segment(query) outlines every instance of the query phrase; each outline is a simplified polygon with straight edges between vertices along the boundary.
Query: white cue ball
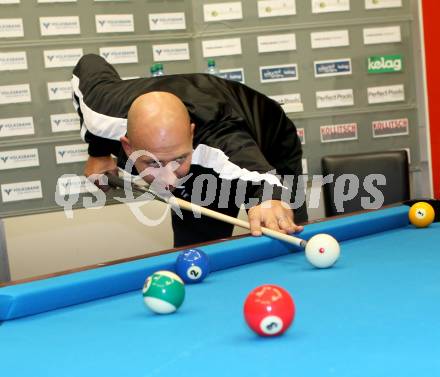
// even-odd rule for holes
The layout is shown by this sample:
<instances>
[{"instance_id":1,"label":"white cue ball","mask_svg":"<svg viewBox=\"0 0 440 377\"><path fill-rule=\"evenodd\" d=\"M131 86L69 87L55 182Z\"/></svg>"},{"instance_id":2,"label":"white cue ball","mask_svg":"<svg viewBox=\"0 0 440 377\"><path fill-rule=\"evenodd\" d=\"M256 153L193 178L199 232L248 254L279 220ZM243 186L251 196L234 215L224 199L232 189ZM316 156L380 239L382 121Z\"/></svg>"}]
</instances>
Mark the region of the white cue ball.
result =
<instances>
[{"instance_id":1,"label":"white cue ball","mask_svg":"<svg viewBox=\"0 0 440 377\"><path fill-rule=\"evenodd\" d=\"M307 243L305 250L305 255L308 261L314 266L318 268L327 268L332 266L338 259L340 255L340 248L339 244L337 240L331 236L327 234L317 234L310 239Z\"/></svg>"}]
</instances>

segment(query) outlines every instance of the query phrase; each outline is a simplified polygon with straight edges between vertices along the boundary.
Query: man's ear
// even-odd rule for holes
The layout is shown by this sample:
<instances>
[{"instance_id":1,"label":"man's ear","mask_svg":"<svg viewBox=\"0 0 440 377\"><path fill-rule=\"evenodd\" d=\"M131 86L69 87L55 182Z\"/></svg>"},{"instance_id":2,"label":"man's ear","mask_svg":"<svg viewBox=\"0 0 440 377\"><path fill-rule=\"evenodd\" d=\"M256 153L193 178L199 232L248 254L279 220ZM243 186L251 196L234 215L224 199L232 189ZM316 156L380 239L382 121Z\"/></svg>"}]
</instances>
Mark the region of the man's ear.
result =
<instances>
[{"instance_id":1,"label":"man's ear","mask_svg":"<svg viewBox=\"0 0 440 377\"><path fill-rule=\"evenodd\" d=\"M124 150L125 154L129 157L132 154L133 150L133 149L130 143L128 138L126 136L122 136L120 139L120 141Z\"/></svg>"},{"instance_id":2,"label":"man's ear","mask_svg":"<svg viewBox=\"0 0 440 377\"><path fill-rule=\"evenodd\" d=\"M192 122L190 126L191 130L191 137L193 137L194 136L195 124L193 123Z\"/></svg>"}]
</instances>

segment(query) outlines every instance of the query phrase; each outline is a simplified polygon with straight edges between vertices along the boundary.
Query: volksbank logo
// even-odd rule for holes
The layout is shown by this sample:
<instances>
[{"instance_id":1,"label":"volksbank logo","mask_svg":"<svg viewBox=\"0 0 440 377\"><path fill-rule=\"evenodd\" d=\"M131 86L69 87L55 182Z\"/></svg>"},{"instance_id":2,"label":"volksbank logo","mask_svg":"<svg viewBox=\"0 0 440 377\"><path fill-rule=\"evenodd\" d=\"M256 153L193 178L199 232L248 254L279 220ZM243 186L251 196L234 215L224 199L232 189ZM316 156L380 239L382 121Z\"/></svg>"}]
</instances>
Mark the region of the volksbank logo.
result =
<instances>
[{"instance_id":1,"label":"volksbank logo","mask_svg":"<svg viewBox=\"0 0 440 377\"><path fill-rule=\"evenodd\" d=\"M26 53L25 51L20 51L16 52L0 53L0 71L17 70L24 70L28 69Z\"/></svg>"},{"instance_id":2,"label":"volksbank logo","mask_svg":"<svg viewBox=\"0 0 440 377\"><path fill-rule=\"evenodd\" d=\"M31 102L31 98L30 85L28 84L20 84L18 85L12 85L0 86L0 104L22 103Z\"/></svg>"},{"instance_id":3,"label":"volksbank logo","mask_svg":"<svg viewBox=\"0 0 440 377\"><path fill-rule=\"evenodd\" d=\"M149 26L150 30L154 31L163 30L181 30L186 29L185 12L178 12L176 13L159 13L149 14Z\"/></svg>"},{"instance_id":4,"label":"volksbank logo","mask_svg":"<svg viewBox=\"0 0 440 377\"><path fill-rule=\"evenodd\" d=\"M64 176L59 178L57 183L58 185L58 190L60 195L75 195L85 193L91 193L96 192L100 189L96 186L84 176L71 175L69 176Z\"/></svg>"},{"instance_id":5,"label":"volksbank logo","mask_svg":"<svg viewBox=\"0 0 440 377\"><path fill-rule=\"evenodd\" d=\"M190 60L189 43L177 43L175 44L171 44L153 45L152 47L153 53L153 57L154 61L169 61L186 60Z\"/></svg>"},{"instance_id":6,"label":"volksbank logo","mask_svg":"<svg viewBox=\"0 0 440 377\"><path fill-rule=\"evenodd\" d=\"M19 118L12 118L0 119L0 138L3 137L26 135L34 134L34 126L32 117L21 117Z\"/></svg>"},{"instance_id":7,"label":"volksbank logo","mask_svg":"<svg viewBox=\"0 0 440 377\"><path fill-rule=\"evenodd\" d=\"M87 149L88 145L86 144L77 144L73 145L55 146L56 160L57 164L69 163L86 161L88 157Z\"/></svg>"},{"instance_id":8,"label":"volksbank logo","mask_svg":"<svg viewBox=\"0 0 440 377\"><path fill-rule=\"evenodd\" d=\"M31 167L35 166L39 166L39 161L38 150L35 148L31 149L27 149L0 152L0 170L5 170L10 169Z\"/></svg>"},{"instance_id":9,"label":"volksbank logo","mask_svg":"<svg viewBox=\"0 0 440 377\"><path fill-rule=\"evenodd\" d=\"M118 26L123 25L121 26L127 25L131 26L131 20L126 20L120 19L122 20L102 20L98 21L99 25L103 28L106 24Z\"/></svg>"},{"instance_id":10,"label":"volksbank logo","mask_svg":"<svg viewBox=\"0 0 440 377\"><path fill-rule=\"evenodd\" d=\"M24 35L23 22L23 18L19 18L9 19L1 18L0 21L0 38L21 37L25 36Z\"/></svg>"},{"instance_id":11,"label":"volksbank logo","mask_svg":"<svg viewBox=\"0 0 440 377\"><path fill-rule=\"evenodd\" d=\"M98 33L103 33L126 32L134 32L134 21L133 14L103 14L99 15L95 15L96 24L96 28Z\"/></svg>"},{"instance_id":12,"label":"volksbank logo","mask_svg":"<svg viewBox=\"0 0 440 377\"><path fill-rule=\"evenodd\" d=\"M403 69L403 60L401 55L384 55L382 56L370 56L368 59L368 73L388 73L401 72Z\"/></svg>"},{"instance_id":13,"label":"volksbank logo","mask_svg":"<svg viewBox=\"0 0 440 377\"><path fill-rule=\"evenodd\" d=\"M68 80L63 82L51 82L47 83L48 89L48 96L50 101L67 99L71 99L72 95L72 89L71 84Z\"/></svg>"},{"instance_id":14,"label":"volksbank logo","mask_svg":"<svg viewBox=\"0 0 440 377\"><path fill-rule=\"evenodd\" d=\"M40 31L42 36L67 35L80 34L80 22L78 16L69 16L65 17L64 16L60 17L40 17Z\"/></svg>"},{"instance_id":15,"label":"volksbank logo","mask_svg":"<svg viewBox=\"0 0 440 377\"><path fill-rule=\"evenodd\" d=\"M2 202L10 202L24 200L43 198L42 191L41 181L29 181L27 182L19 182L7 184L3 184L0 186L2 197Z\"/></svg>"},{"instance_id":16,"label":"volksbank logo","mask_svg":"<svg viewBox=\"0 0 440 377\"><path fill-rule=\"evenodd\" d=\"M137 63L138 60L137 46L128 46L108 47L104 47L99 49L100 55L105 59L111 64L116 64Z\"/></svg>"},{"instance_id":17,"label":"volksbank logo","mask_svg":"<svg viewBox=\"0 0 440 377\"><path fill-rule=\"evenodd\" d=\"M52 132L76 131L80 129L80 119L76 113L66 113L64 114L56 114L50 115L50 117Z\"/></svg>"},{"instance_id":18,"label":"volksbank logo","mask_svg":"<svg viewBox=\"0 0 440 377\"><path fill-rule=\"evenodd\" d=\"M77 49L50 50L44 50L43 55L44 53L44 60L45 68L54 68L75 66L76 64L83 54L82 47Z\"/></svg>"}]
</instances>

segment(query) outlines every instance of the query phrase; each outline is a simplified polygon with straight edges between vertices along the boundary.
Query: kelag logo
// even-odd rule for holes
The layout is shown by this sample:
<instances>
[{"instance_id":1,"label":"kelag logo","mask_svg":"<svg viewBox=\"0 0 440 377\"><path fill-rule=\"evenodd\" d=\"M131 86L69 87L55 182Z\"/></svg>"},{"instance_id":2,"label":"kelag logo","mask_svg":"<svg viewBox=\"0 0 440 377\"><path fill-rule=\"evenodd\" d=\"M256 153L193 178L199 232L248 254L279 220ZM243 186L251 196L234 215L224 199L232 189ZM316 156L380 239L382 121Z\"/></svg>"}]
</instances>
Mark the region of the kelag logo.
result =
<instances>
[{"instance_id":1,"label":"kelag logo","mask_svg":"<svg viewBox=\"0 0 440 377\"><path fill-rule=\"evenodd\" d=\"M401 72L403 68L403 60L401 55L384 55L382 56L370 56L367 61L368 65L368 73L374 73L372 74L381 73L388 73Z\"/></svg>"}]
</instances>

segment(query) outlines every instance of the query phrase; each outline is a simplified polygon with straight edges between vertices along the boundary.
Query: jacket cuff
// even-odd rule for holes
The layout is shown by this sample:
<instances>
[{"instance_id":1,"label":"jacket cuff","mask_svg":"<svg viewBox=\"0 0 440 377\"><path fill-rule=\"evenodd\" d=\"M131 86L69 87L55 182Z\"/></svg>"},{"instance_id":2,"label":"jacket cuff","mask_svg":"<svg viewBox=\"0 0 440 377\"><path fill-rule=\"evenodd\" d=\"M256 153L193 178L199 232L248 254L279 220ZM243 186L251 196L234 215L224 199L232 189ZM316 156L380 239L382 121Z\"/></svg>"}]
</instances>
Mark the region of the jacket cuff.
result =
<instances>
[{"instance_id":1,"label":"jacket cuff","mask_svg":"<svg viewBox=\"0 0 440 377\"><path fill-rule=\"evenodd\" d=\"M119 141L110 140L106 140L106 142L104 143L89 143L88 150L88 154L93 157L99 157L108 156L112 154L117 155L119 154L120 148L121 145Z\"/></svg>"}]
</instances>

